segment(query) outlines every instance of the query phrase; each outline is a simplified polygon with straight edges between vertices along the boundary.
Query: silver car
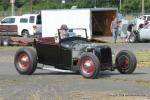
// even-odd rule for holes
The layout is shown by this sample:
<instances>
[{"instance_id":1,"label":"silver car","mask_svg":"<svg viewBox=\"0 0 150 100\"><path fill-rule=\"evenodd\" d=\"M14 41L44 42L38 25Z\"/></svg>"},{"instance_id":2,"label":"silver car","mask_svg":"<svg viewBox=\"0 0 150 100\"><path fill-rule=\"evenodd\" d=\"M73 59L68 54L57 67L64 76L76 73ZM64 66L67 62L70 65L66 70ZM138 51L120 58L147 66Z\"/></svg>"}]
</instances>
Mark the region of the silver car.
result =
<instances>
[{"instance_id":1,"label":"silver car","mask_svg":"<svg viewBox=\"0 0 150 100\"><path fill-rule=\"evenodd\" d=\"M136 42L142 41L146 41L150 40L150 24L147 25L143 27L138 30L135 30L131 36L130 37L129 42L133 43Z\"/></svg>"}]
</instances>

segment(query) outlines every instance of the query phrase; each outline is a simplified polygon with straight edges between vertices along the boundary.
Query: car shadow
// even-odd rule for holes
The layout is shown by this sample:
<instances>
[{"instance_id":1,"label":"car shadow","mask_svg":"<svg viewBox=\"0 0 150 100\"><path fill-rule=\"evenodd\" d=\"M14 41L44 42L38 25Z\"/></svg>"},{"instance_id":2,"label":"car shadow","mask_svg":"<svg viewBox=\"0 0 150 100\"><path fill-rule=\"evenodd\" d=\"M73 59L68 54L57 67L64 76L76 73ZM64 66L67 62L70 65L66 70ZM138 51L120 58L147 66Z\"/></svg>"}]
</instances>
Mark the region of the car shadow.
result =
<instances>
[{"instance_id":1,"label":"car shadow","mask_svg":"<svg viewBox=\"0 0 150 100\"><path fill-rule=\"evenodd\" d=\"M71 72L44 72L46 73L42 72L37 72L32 75L81 75L79 73Z\"/></svg>"},{"instance_id":2,"label":"car shadow","mask_svg":"<svg viewBox=\"0 0 150 100\"><path fill-rule=\"evenodd\" d=\"M117 75L121 76L119 75L126 75L124 76L128 75L132 76L133 75L138 75L149 74L147 73L143 73L137 72L130 74L122 74L118 72L117 74L117 72L107 71L101 71L98 75L96 79L100 79L107 78L114 76L119 76ZM74 75L72 76L80 75L80 73L72 72L57 72L53 71L55 72L37 72L32 75Z\"/></svg>"}]
</instances>

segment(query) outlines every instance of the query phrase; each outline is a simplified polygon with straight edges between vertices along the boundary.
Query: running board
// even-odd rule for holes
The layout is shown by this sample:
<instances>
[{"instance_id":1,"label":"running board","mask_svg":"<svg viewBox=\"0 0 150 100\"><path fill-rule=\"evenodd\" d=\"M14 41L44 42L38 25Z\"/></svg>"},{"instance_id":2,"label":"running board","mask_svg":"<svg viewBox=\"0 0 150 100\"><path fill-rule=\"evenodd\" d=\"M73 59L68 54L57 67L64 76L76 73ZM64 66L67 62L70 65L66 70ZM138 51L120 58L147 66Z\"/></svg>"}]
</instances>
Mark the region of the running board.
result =
<instances>
[{"instance_id":1,"label":"running board","mask_svg":"<svg viewBox=\"0 0 150 100\"><path fill-rule=\"evenodd\" d=\"M74 71L69 70L65 70L53 68L47 67L36 67L39 69L52 71L62 72L66 72L71 73Z\"/></svg>"}]
</instances>

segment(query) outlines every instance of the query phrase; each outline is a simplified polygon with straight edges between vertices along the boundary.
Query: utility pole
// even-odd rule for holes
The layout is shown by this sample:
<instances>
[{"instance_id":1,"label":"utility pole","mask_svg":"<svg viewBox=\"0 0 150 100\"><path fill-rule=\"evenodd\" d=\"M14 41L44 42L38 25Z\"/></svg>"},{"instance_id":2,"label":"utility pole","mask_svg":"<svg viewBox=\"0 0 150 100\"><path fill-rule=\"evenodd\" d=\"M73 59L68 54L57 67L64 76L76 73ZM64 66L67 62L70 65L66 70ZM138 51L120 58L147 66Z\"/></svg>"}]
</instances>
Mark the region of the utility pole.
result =
<instances>
[{"instance_id":1,"label":"utility pole","mask_svg":"<svg viewBox=\"0 0 150 100\"><path fill-rule=\"evenodd\" d=\"M97 5L97 0L95 0L94 7L95 8L97 8L96 3Z\"/></svg>"},{"instance_id":2,"label":"utility pole","mask_svg":"<svg viewBox=\"0 0 150 100\"><path fill-rule=\"evenodd\" d=\"M64 4L64 8L65 10L65 6L66 0L62 0L62 7Z\"/></svg>"},{"instance_id":3,"label":"utility pole","mask_svg":"<svg viewBox=\"0 0 150 100\"><path fill-rule=\"evenodd\" d=\"M13 17L14 13L14 6L15 0L10 0L11 6L11 14Z\"/></svg>"},{"instance_id":4,"label":"utility pole","mask_svg":"<svg viewBox=\"0 0 150 100\"><path fill-rule=\"evenodd\" d=\"M120 5L119 9L121 10L122 6L122 0L120 0L120 4L118 5Z\"/></svg>"},{"instance_id":5,"label":"utility pole","mask_svg":"<svg viewBox=\"0 0 150 100\"><path fill-rule=\"evenodd\" d=\"M145 9L144 4L144 0L142 0L142 16L143 16L145 12L144 7Z\"/></svg>"},{"instance_id":6,"label":"utility pole","mask_svg":"<svg viewBox=\"0 0 150 100\"><path fill-rule=\"evenodd\" d=\"M32 13L32 0L29 0L30 9L30 13Z\"/></svg>"}]
</instances>

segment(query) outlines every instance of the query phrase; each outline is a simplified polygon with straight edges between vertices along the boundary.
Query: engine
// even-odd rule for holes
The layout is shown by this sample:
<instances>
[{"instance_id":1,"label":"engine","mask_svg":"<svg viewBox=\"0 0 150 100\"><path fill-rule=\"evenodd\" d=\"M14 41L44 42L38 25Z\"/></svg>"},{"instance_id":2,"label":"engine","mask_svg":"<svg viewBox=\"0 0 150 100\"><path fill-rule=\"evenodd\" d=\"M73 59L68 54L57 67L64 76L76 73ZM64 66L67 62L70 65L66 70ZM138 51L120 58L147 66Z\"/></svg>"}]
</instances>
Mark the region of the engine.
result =
<instances>
[{"instance_id":1,"label":"engine","mask_svg":"<svg viewBox=\"0 0 150 100\"><path fill-rule=\"evenodd\" d=\"M83 41L79 41L80 40L76 41L68 41L63 44L63 46L72 50L72 57L73 59L77 59L83 54L81 53L87 52L91 52L97 56L100 62L102 70L105 69L103 70L110 68L110 65L112 68L112 57L111 48L109 46L96 44L97 43L91 43Z\"/></svg>"},{"instance_id":2,"label":"engine","mask_svg":"<svg viewBox=\"0 0 150 100\"><path fill-rule=\"evenodd\" d=\"M98 58L102 66L112 66L112 57L111 48L109 46L103 45L102 46L94 43L90 43L92 44L78 44L74 45L73 50L74 48L73 52L74 51L73 55L76 56L78 56L84 52L91 52L95 54Z\"/></svg>"}]
</instances>

